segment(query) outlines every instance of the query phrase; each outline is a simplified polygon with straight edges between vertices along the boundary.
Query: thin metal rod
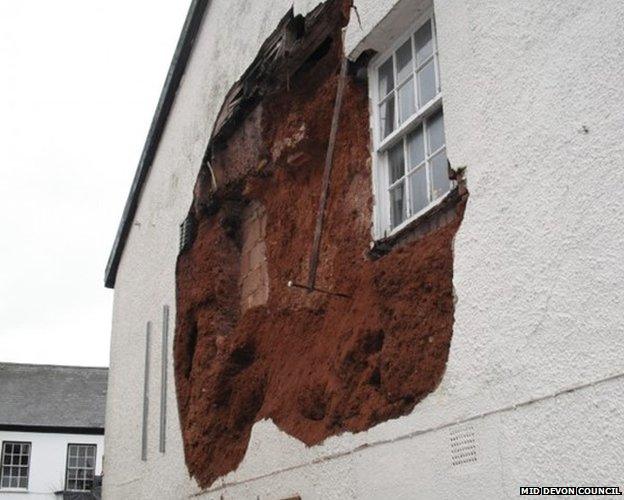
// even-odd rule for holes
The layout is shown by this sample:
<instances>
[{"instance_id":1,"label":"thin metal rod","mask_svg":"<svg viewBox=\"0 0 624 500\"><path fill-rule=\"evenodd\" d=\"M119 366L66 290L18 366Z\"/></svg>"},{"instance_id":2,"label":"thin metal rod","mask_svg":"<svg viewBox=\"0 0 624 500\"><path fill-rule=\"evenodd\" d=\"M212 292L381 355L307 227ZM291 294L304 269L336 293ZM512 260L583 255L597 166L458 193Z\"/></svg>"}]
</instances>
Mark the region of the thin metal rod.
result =
<instances>
[{"instance_id":1,"label":"thin metal rod","mask_svg":"<svg viewBox=\"0 0 624 500\"><path fill-rule=\"evenodd\" d=\"M344 91L346 83L347 63L348 63L346 55L343 52L336 98L333 113L329 141L326 154L320 201L317 214L317 218L312 249L309 262L309 271L307 288L310 292L315 289L316 278L319 259L320 247L324 218L324 214L327 202L335 145L340 113ZM344 43L344 29L343 31L343 45Z\"/></svg>"},{"instance_id":2,"label":"thin metal rod","mask_svg":"<svg viewBox=\"0 0 624 500\"><path fill-rule=\"evenodd\" d=\"M141 449L141 460L146 461L147 459L147 448L148 426L149 400L149 373L150 351L151 324L148 320L146 327L145 346L144 386L143 391L143 405L142 426Z\"/></svg>"},{"instance_id":3,"label":"thin metal rod","mask_svg":"<svg viewBox=\"0 0 624 500\"><path fill-rule=\"evenodd\" d=\"M168 348L169 313L169 306L164 304L163 308L161 358L161 384L160 407L160 421L159 444L159 450L161 453L165 453L166 441L166 427L167 405L167 386Z\"/></svg>"}]
</instances>

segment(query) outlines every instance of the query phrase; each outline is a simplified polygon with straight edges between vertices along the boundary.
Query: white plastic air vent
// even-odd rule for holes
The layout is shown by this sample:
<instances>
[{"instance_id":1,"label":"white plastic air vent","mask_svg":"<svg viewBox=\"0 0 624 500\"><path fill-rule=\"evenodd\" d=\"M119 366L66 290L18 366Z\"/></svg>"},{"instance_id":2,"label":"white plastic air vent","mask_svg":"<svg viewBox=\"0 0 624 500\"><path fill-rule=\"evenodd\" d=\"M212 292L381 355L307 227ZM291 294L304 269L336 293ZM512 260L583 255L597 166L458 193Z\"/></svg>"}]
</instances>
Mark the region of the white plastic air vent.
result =
<instances>
[{"instance_id":1,"label":"white plastic air vent","mask_svg":"<svg viewBox=\"0 0 624 500\"><path fill-rule=\"evenodd\" d=\"M451 428L449 432L451 463L453 467L461 466L472 463L476 463L478 460L476 433L473 424L464 424Z\"/></svg>"}]
</instances>

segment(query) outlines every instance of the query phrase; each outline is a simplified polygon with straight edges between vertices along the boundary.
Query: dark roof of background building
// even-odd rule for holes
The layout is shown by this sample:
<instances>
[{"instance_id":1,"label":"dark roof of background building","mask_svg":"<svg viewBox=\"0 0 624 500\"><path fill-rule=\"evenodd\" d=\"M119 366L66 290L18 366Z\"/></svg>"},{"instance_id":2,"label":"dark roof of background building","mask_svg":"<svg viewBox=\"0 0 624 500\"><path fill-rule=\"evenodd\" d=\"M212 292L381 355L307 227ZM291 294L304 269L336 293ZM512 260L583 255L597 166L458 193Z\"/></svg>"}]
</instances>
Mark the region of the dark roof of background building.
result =
<instances>
[{"instance_id":1,"label":"dark roof of background building","mask_svg":"<svg viewBox=\"0 0 624 500\"><path fill-rule=\"evenodd\" d=\"M1 363L0 363L0 425L31 427L103 429L104 423L108 370L104 368Z\"/></svg>"}]
</instances>

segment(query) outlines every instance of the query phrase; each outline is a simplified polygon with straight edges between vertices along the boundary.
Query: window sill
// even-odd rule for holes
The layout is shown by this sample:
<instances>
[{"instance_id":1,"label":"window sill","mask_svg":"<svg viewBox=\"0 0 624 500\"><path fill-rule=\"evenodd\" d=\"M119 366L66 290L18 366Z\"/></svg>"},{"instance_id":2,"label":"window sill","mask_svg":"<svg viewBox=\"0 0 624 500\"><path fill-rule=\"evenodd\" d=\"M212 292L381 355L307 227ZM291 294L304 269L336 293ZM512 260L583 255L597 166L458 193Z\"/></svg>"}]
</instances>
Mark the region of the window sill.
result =
<instances>
[{"instance_id":1,"label":"window sill","mask_svg":"<svg viewBox=\"0 0 624 500\"><path fill-rule=\"evenodd\" d=\"M413 237L420 237L436 229L445 225L452 218L456 217L455 209L467 197L467 193L464 183L461 182L445 195L434 202L413 217L398 226L386 237L375 240L371 242L371 247L368 253L369 258L375 260L382 257L387 254L398 244Z\"/></svg>"},{"instance_id":2,"label":"window sill","mask_svg":"<svg viewBox=\"0 0 624 500\"><path fill-rule=\"evenodd\" d=\"M60 496L64 496L67 495L71 498L88 498L84 495L92 495L93 491L94 490L62 490L54 492L54 495ZM87 497L91 499L91 496Z\"/></svg>"},{"instance_id":3,"label":"window sill","mask_svg":"<svg viewBox=\"0 0 624 500\"><path fill-rule=\"evenodd\" d=\"M28 488L18 488L2 487L0 490L1 493L29 493L29 492Z\"/></svg>"}]
</instances>

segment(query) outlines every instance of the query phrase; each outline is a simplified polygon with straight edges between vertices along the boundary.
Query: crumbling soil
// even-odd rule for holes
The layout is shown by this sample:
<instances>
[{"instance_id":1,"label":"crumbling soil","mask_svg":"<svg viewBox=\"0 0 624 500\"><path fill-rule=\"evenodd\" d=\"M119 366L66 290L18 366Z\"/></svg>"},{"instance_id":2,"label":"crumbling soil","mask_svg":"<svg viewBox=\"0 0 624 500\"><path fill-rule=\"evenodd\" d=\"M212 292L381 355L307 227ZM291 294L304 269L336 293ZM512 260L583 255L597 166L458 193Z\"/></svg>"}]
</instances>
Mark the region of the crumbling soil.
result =
<instances>
[{"instance_id":1,"label":"crumbling soil","mask_svg":"<svg viewBox=\"0 0 624 500\"><path fill-rule=\"evenodd\" d=\"M203 488L237 467L245 455L253 423L269 417L282 430L311 446L341 432L361 432L381 422L407 414L439 384L445 370L453 328L453 240L462 218L463 202L456 203L454 218L413 241L405 241L375 261L368 256L372 216L371 165L367 88L350 76L343 101L321 248L317 286L350 295L346 298L286 287L289 280L305 283L317 212L325 156L337 83L341 49L338 26L329 52L290 78L288 89L280 88L262 100L244 119L223 148L214 152L212 162L219 189L212 194L200 177L191 214L197 219L197 229L193 245L179 256L177 266L177 316L175 346L175 375L187 467ZM266 242L269 288L267 304L241 312L239 279L241 252L240 216L245 205L253 201L263 204L267 215Z\"/></svg>"}]
</instances>

